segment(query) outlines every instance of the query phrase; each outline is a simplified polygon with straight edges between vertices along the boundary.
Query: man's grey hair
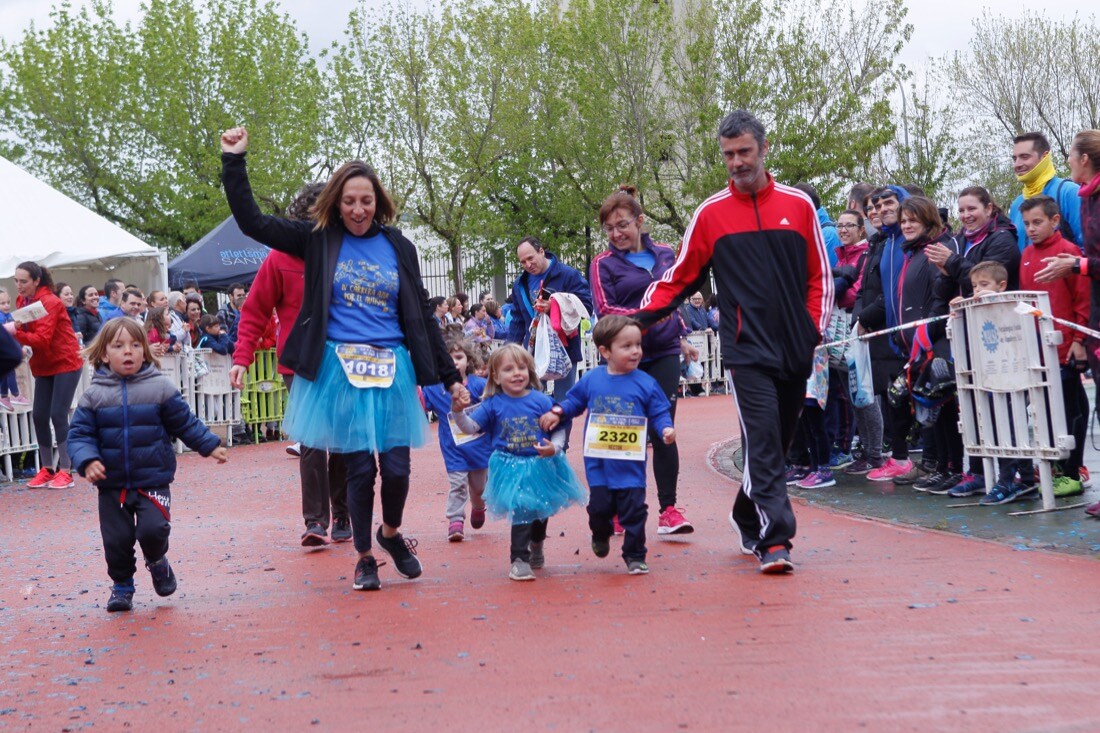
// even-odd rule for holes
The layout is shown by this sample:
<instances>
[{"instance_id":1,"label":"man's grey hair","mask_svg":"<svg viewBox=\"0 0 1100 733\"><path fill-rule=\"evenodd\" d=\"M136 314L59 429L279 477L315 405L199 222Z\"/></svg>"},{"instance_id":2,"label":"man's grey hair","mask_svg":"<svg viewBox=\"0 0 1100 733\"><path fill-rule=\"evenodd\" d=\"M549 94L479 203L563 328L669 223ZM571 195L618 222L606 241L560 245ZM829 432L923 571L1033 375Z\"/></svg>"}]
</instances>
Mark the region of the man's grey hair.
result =
<instances>
[{"instance_id":1,"label":"man's grey hair","mask_svg":"<svg viewBox=\"0 0 1100 733\"><path fill-rule=\"evenodd\" d=\"M750 132L762 149L766 141L766 133L763 125L754 115L746 110L735 110L727 115L721 122L718 129L718 135L722 138L735 138Z\"/></svg>"}]
</instances>

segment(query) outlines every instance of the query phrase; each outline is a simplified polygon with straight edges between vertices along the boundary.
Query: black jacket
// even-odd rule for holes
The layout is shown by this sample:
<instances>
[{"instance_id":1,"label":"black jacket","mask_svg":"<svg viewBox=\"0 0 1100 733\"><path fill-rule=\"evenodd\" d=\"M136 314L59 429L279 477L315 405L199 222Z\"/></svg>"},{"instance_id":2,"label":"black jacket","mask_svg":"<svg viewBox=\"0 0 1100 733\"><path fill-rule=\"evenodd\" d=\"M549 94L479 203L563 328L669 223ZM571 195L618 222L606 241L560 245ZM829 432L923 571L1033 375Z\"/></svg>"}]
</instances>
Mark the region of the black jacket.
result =
<instances>
[{"instance_id":1,"label":"black jacket","mask_svg":"<svg viewBox=\"0 0 1100 733\"><path fill-rule=\"evenodd\" d=\"M957 293L969 298L973 293L969 276L970 270L977 263L990 260L999 262L1005 266L1008 274L1008 291L1019 291L1019 277L1021 253L1017 243L1017 229L1008 218L1001 214L991 222L992 230L979 244L967 249L967 242L961 233L956 236L960 253L951 255L945 263L947 274L939 276L941 280L936 287L941 299L950 300Z\"/></svg>"},{"instance_id":2,"label":"black jacket","mask_svg":"<svg viewBox=\"0 0 1100 733\"><path fill-rule=\"evenodd\" d=\"M935 240L923 238L915 242L907 242L904 246L906 261L902 271L898 310L900 323L907 323L930 317L945 315L949 312L949 301L959 293L952 279L941 276L940 270L927 259L925 248L933 242L944 245L954 253L958 252L958 244L949 230L945 229ZM927 325L929 336L934 343L946 336L946 323L942 321ZM894 334L896 340L903 344L907 353L912 344L914 329L906 329Z\"/></svg>"},{"instance_id":3,"label":"black jacket","mask_svg":"<svg viewBox=\"0 0 1100 733\"><path fill-rule=\"evenodd\" d=\"M222 178L231 211L242 232L259 242L303 260L305 264L305 288L302 306L282 353L280 363L306 379L315 380L319 371L326 339L329 308L334 276L345 231L340 223L316 232L311 222L292 221L262 214L254 199L248 179L244 154L222 153ZM415 246L397 230L375 222L365 236L372 236L380 232L391 242L397 255L399 275L398 316L419 386L442 382L447 388L461 379L445 346L422 280Z\"/></svg>"},{"instance_id":4,"label":"black jacket","mask_svg":"<svg viewBox=\"0 0 1100 733\"><path fill-rule=\"evenodd\" d=\"M82 335L84 347L89 346L101 328L102 322L100 317L97 313L93 313L84 307L76 307L70 310L70 319L72 320L74 331Z\"/></svg>"}]
</instances>

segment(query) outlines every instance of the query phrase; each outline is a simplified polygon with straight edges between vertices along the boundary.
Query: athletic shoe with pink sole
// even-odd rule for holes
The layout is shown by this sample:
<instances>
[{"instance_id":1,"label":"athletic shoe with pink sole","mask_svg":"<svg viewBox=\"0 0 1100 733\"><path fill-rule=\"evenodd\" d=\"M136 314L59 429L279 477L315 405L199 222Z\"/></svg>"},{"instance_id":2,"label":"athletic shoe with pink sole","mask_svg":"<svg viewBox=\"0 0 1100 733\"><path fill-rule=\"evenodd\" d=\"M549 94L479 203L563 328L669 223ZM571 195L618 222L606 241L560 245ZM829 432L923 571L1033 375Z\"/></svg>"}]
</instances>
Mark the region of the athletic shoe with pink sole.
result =
<instances>
[{"instance_id":1,"label":"athletic shoe with pink sole","mask_svg":"<svg viewBox=\"0 0 1100 733\"><path fill-rule=\"evenodd\" d=\"M912 461L907 460L899 462L890 457L880 468L870 471L867 475L868 480L880 482L892 481L901 476L903 476L912 470L913 466Z\"/></svg>"}]
</instances>

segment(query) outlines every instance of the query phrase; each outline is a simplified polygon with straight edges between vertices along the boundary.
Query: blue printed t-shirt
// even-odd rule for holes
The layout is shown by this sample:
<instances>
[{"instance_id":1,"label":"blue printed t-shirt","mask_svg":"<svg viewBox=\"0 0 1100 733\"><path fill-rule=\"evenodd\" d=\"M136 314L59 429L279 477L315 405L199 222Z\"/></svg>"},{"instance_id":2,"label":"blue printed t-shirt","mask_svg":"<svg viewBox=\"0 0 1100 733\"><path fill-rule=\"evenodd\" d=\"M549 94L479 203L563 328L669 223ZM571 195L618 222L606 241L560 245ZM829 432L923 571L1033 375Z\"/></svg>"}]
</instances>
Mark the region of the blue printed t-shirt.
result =
<instances>
[{"instance_id":1,"label":"blue printed t-shirt","mask_svg":"<svg viewBox=\"0 0 1100 733\"><path fill-rule=\"evenodd\" d=\"M391 348L404 343L404 337L398 317L399 278L397 257L393 245L380 233L368 238L362 238L344 234L334 277L327 330L328 339L345 343L364 343L379 347Z\"/></svg>"},{"instance_id":2,"label":"blue printed t-shirt","mask_svg":"<svg viewBox=\"0 0 1100 733\"><path fill-rule=\"evenodd\" d=\"M653 440L658 440L665 429L673 426L668 399L654 378L637 369L623 375L611 375L605 366L600 366L587 372L568 393L561 404L566 417L576 417L586 409L590 414L647 416L649 430ZM584 457L587 482L592 486L605 486L611 489L644 489L646 485L646 461Z\"/></svg>"},{"instance_id":3,"label":"blue printed t-shirt","mask_svg":"<svg viewBox=\"0 0 1100 733\"><path fill-rule=\"evenodd\" d=\"M441 383L423 388L423 394L427 405L438 416L438 439L447 472L462 472L487 469L490 454L493 448L492 441L484 435L461 446L455 444L447 415L451 410L451 396ZM473 402L480 402L486 382L484 378L471 374L467 379L466 384Z\"/></svg>"},{"instance_id":4,"label":"blue printed t-shirt","mask_svg":"<svg viewBox=\"0 0 1100 733\"><path fill-rule=\"evenodd\" d=\"M656 258L653 252L647 248L643 247L642 251L636 252L629 252L625 253L626 259L633 264L651 273L656 263Z\"/></svg>"},{"instance_id":5,"label":"blue printed t-shirt","mask_svg":"<svg viewBox=\"0 0 1100 733\"><path fill-rule=\"evenodd\" d=\"M521 456L537 456L536 444L549 439L549 435L538 426L538 418L553 407L553 400L543 393L530 390L526 396L513 397L500 393L490 396L470 413L470 418L480 426L484 432L491 433L493 437L493 449Z\"/></svg>"}]
</instances>

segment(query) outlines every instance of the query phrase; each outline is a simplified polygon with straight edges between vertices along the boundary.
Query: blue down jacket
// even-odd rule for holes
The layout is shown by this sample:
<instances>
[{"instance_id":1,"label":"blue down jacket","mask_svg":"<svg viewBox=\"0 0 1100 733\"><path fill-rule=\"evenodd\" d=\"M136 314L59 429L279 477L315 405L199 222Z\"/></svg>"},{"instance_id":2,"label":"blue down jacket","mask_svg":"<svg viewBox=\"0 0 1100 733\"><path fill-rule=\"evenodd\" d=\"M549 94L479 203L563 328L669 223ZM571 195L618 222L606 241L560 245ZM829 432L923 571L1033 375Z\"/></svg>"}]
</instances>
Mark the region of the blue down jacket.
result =
<instances>
[{"instance_id":1,"label":"blue down jacket","mask_svg":"<svg viewBox=\"0 0 1100 733\"><path fill-rule=\"evenodd\" d=\"M191 449L207 457L220 445L220 440L193 414L172 382L150 365L146 364L132 377L121 377L106 367L100 368L80 400L68 432L68 449L74 466L82 475L90 462L100 460L106 468L106 478L97 484L100 489L144 489L169 485L174 479L177 460L172 441L179 438Z\"/></svg>"}]
</instances>

